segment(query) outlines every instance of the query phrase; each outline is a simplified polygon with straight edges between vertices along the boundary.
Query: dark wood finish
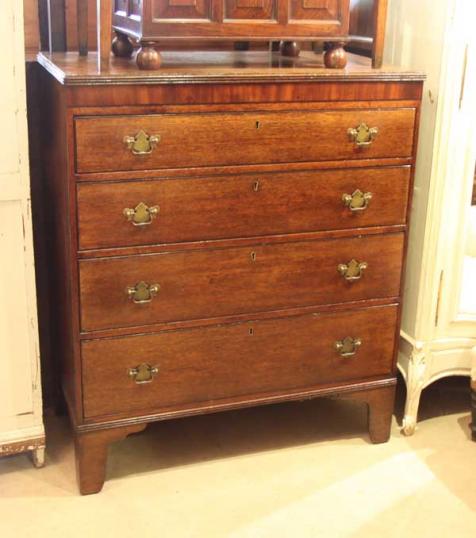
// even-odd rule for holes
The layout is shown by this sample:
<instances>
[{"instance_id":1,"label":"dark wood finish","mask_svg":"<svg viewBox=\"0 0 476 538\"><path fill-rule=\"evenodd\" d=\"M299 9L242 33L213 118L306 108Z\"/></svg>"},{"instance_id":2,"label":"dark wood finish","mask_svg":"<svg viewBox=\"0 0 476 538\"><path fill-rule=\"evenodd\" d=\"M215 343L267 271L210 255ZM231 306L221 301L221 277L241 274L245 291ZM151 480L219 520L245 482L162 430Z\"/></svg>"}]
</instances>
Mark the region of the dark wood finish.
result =
<instances>
[{"instance_id":1,"label":"dark wood finish","mask_svg":"<svg viewBox=\"0 0 476 538\"><path fill-rule=\"evenodd\" d=\"M316 112L303 110L297 111L233 113L214 113L170 115L87 117L77 119L75 123L76 143L76 172L81 173L133 170L195 167L263 163L310 162L334 159L349 159L410 156L412 151L415 109L387 109ZM124 136L134 136L142 130L151 135L160 135L159 145L148 155L133 155L124 143ZM348 137L348 129L356 127L363 122L380 130L374 143L367 147L359 147ZM234 141L231 149L229 139Z\"/></svg>"},{"instance_id":2,"label":"dark wood finish","mask_svg":"<svg viewBox=\"0 0 476 538\"><path fill-rule=\"evenodd\" d=\"M121 440L130 435L144 430L147 424L135 424L116 428L112 428L94 432L80 433L76 433L75 437L77 473L80 492L84 495L96 493L100 492L103 486L106 474L106 465L108 449L110 444Z\"/></svg>"},{"instance_id":3,"label":"dark wood finish","mask_svg":"<svg viewBox=\"0 0 476 538\"><path fill-rule=\"evenodd\" d=\"M99 53L101 69L108 69L111 54L112 34L112 8L113 0L97 0L97 4L98 36Z\"/></svg>"},{"instance_id":4,"label":"dark wood finish","mask_svg":"<svg viewBox=\"0 0 476 538\"><path fill-rule=\"evenodd\" d=\"M25 49L28 57L28 55L32 53L37 54L40 49L40 43L39 12L38 0L23 0L24 20Z\"/></svg>"},{"instance_id":5,"label":"dark wood finish","mask_svg":"<svg viewBox=\"0 0 476 538\"><path fill-rule=\"evenodd\" d=\"M119 414L140 415L175 408L185 408L220 400L226 401L230 396L245 398L251 395L303 389L391 375L397 312L396 307L381 307L334 314L310 314L303 316L176 331L166 331L155 335L85 341L82 345L84 402L85 418L91 418ZM128 376L128 370L142 363L157 366L159 371L152 382L141 385ZM335 342L350 336L362 339L362 344L353 357L342 357L335 348ZM374 330L378 323L379 327L378 336ZM103 379L108 379L107 387Z\"/></svg>"},{"instance_id":6,"label":"dark wood finish","mask_svg":"<svg viewBox=\"0 0 476 538\"><path fill-rule=\"evenodd\" d=\"M81 56L86 56L88 52L88 1L78 2L77 3L77 22L78 44L78 51Z\"/></svg>"},{"instance_id":7,"label":"dark wood finish","mask_svg":"<svg viewBox=\"0 0 476 538\"><path fill-rule=\"evenodd\" d=\"M129 38L125 35L117 32L112 44L112 50L115 56L120 57L127 58L133 55L134 48Z\"/></svg>"},{"instance_id":8,"label":"dark wood finish","mask_svg":"<svg viewBox=\"0 0 476 538\"><path fill-rule=\"evenodd\" d=\"M38 0L41 44L41 48L50 52L66 51L66 38L65 9L64 0Z\"/></svg>"},{"instance_id":9,"label":"dark wood finish","mask_svg":"<svg viewBox=\"0 0 476 538\"><path fill-rule=\"evenodd\" d=\"M326 67L330 68L339 69L343 69L347 64L347 58L343 42L328 43L324 55L324 63Z\"/></svg>"},{"instance_id":10,"label":"dark wood finish","mask_svg":"<svg viewBox=\"0 0 476 538\"><path fill-rule=\"evenodd\" d=\"M162 54L164 62L159 71L145 73L137 69L134 63L121 59L114 59L107 74L98 70L97 54L89 54L88 58L78 63L78 53L55 54L51 56L40 54L37 60L60 82L68 86L78 86L80 94L74 102L75 91L70 88L67 97L69 106L124 106L130 104L157 105L164 102L161 94L144 93L153 91L162 92L167 87L174 95L174 104L180 104L184 84L198 93L194 99L190 93L184 103L235 103L250 102L245 90L252 91L253 103L290 101L331 102L359 100L365 102L379 100L420 100L422 90L421 81L424 77L422 73L391 67L380 70L371 69L370 59L350 54L346 71L325 69L323 63L312 53L303 53L296 59L288 58L283 66L279 55L270 59L267 52L254 52L248 55L238 52L196 52L169 52ZM276 92L273 100L266 96L265 83ZM305 99L299 97L302 86ZM115 86L111 96L111 85Z\"/></svg>"},{"instance_id":11,"label":"dark wood finish","mask_svg":"<svg viewBox=\"0 0 476 538\"><path fill-rule=\"evenodd\" d=\"M350 12L349 41L347 45L347 50L370 57L372 57L372 52L374 33L374 15L375 5L377 0L351 0L350 7Z\"/></svg>"},{"instance_id":12,"label":"dark wood finish","mask_svg":"<svg viewBox=\"0 0 476 538\"><path fill-rule=\"evenodd\" d=\"M351 37L360 36L364 36L372 38L373 34L373 14L376 0L351 0L350 5L350 17L349 24Z\"/></svg>"},{"instance_id":13,"label":"dark wood finish","mask_svg":"<svg viewBox=\"0 0 476 538\"><path fill-rule=\"evenodd\" d=\"M155 70L159 68L162 62L161 56L159 52L155 49L155 44L152 42L144 42L141 47L137 54L137 64L140 69L145 70Z\"/></svg>"},{"instance_id":14,"label":"dark wood finish","mask_svg":"<svg viewBox=\"0 0 476 538\"><path fill-rule=\"evenodd\" d=\"M372 58L372 67L377 68L382 67L388 6L388 0L351 0L350 13L350 40L346 49L359 54L363 54Z\"/></svg>"},{"instance_id":15,"label":"dark wood finish","mask_svg":"<svg viewBox=\"0 0 476 538\"><path fill-rule=\"evenodd\" d=\"M384 168L282 172L245 175L153 180L115 183L112 189L110 183L85 183L78 185L78 212L79 246L81 250L132 245L145 245L217 239L247 237L325 230L340 230L370 226L405 224L410 167ZM134 208L142 202L150 206L159 205L159 215L148 225L134 226L123 214L124 208ZM352 194L356 189L373 194L367 209L353 213L343 204L343 194Z\"/></svg>"},{"instance_id":16,"label":"dark wood finish","mask_svg":"<svg viewBox=\"0 0 476 538\"><path fill-rule=\"evenodd\" d=\"M97 51L98 44L97 39L97 0L64 0L65 4L66 20L66 29L67 51L78 51L79 49L77 12L78 8L78 4L87 4L88 17L87 22L87 31L88 35L87 39L89 47L89 51Z\"/></svg>"},{"instance_id":17,"label":"dark wood finish","mask_svg":"<svg viewBox=\"0 0 476 538\"><path fill-rule=\"evenodd\" d=\"M383 62L383 58L385 35L388 4L388 0L375 0L374 15L374 36L372 50L372 66L375 68L380 68Z\"/></svg>"},{"instance_id":18,"label":"dark wood finish","mask_svg":"<svg viewBox=\"0 0 476 538\"><path fill-rule=\"evenodd\" d=\"M53 76L42 73L45 90L43 148L52 252L49 260L55 271L50 285L56 355L61 358L63 388L78 439L77 455L82 493L98 492L103 482L107 445L149 422L263 404L332 395L362 399L370 408L369 432L376 443L388 438L393 403L403 255L406 245L409 195L411 191L422 76L393 70L373 71L361 64L332 72L312 67L307 54L270 66L265 53L235 53L205 55L201 64L195 54L166 55L160 72L140 75L129 63L114 57L108 72L97 73L97 55L74 64L69 55L40 60ZM102 224L94 231L94 214L107 223L111 215L134 204L134 199L123 204L123 196L160 196L162 201L142 200L162 206L147 240L138 241L112 221L111 243L102 242L109 229ZM123 138L131 129L163 128L161 142L149 157L123 155ZM374 195L367 211L351 217L344 212L340 190L357 181ZM358 150L348 149L347 128L376 120L381 130L373 146ZM139 305L128 300L125 287L146 280L163 286L150 303ZM361 281L345 282L336 266L354 259L369 262ZM358 337L363 341L355 357L344 360L330 346L345 336ZM160 369L151 384L136 385L128 370L146 362ZM260 195L262 206L246 207ZM163 232L153 228L163 215ZM345 130L338 137L329 125ZM163 379L171 380L162 391L158 389ZM181 208L172 207L181 198Z\"/></svg>"},{"instance_id":19,"label":"dark wood finish","mask_svg":"<svg viewBox=\"0 0 476 538\"><path fill-rule=\"evenodd\" d=\"M283 56L292 57L298 57L300 53L300 48L299 44L295 41L282 41L280 44L280 51Z\"/></svg>"},{"instance_id":20,"label":"dark wood finish","mask_svg":"<svg viewBox=\"0 0 476 538\"><path fill-rule=\"evenodd\" d=\"M27 62L26 67L27 112L29 143L30 187L32 208L35 263L36 295L38 311L38 319L40 342L40 349L43 404L45 408L54 408L61 393L59 366L56 362L52 349L54 344L51 339L52 313L50 302L51 292L49 286L51 279L50 263L51 249L50 239L52 214L46 210L49 203L49 196L48 187L44 181L44 155L41 140L44 133L44 127L42 109L47 98L44 94L44 72L37 62Z\"/></svg>"},{"instance_id":21,"label":"dark wood finish","mask_svg":"<svg viewBox=\"0 0 476 538\"><path fill-rule=\"evenodd\" d=\"M388 441L390 437L392 417L394 408L395 392L396 384L383 387L369 389L345 395L339 395L341 398L357 400L365 402L368 406L369 435L372 443L377 444L384 443Z\"/></svg>"},{"instance_id":22,"label":"dark wood finish","mask_svg":"<svg viewBox=\"0 0 476 538\"><path fill-rule=\"evenodd\" d=\"M244 42L254 40L285 40L280 52L285 56L296 56L300 53L296 39L306 40L347 38L349 23L349 0L244 0L142 0L136 3L132 9L121 0L115 0L113 22L115 30L128 35L144 44L142 50L137 57L137 65L143 69L157 69L160 65L160 57L154 47L153 42L172 40L227 40Z\"/></svg>"},{"instance_id":23,"label":"dark wood finish","mask_svg":"<svg viewBox=\"0 0 476 538\"><path fill-rule=\"evenodd\" d=\"M43 204L42 212L45 222L43 232L47 238L47 253L41 261L48 279L46 293L42 290L37 294L40 301L40 311L49 310L50 316L50 333L48 338L51 343L51 357L50 364L54 364L55 371L53 375L59 375L62 381L62 387L74 423L81 420L82 412L81 389L77 382L80 371L80 363L76 358L79 352L79 342L77 336L79 329L79 321L77 307L78 290L74 269L71 265L76 249L74 222L74 200L69 197L68 173L69 144L72 134L65 117L65 95L59 84L52 84L46 72L42 70L38 86L41 90L41 102L42 118L41 125L43 165L42 176L45 182L42 186L44 196L37 199L37 203ZM57 285L58 275L70 275L63 282L61 286ZM48 139L48 144L43 143Z\"/></svg>"},{"instance_id":24,"label":"dark wood finish","mask_svg":"<svg viewBox=\"0 0 476 538\"><path fill-rule=\"evenodd\" d=\"M315 242L302 242L268 246L260 244L236 249L207 249L190 252L119 258L84 260L80 262L81 326L83 331L151 324L163 322L235 315L246 312L254 313L291 307L338 303L374 298L395 297L399 294L403 245L403 234ZM160 285L160 292L149 304L136 304L129 299L124 290L142 281ZM369 264L360 281L350 283L339 274L337 268L340 263L349 263L352 259Z\"/></svg>"},{"instance_id":25,"label":"dark wood finish","mask_svg":"<svg viewBox=\"0 0 476 538\"><path fill-rule=\"evenodd\" d=\"M129 34L133 37L145 41L174 40L187 38L248 40L263 39L269 40L290 37L302 39L314 39L324 37L347 36L349 21L349 0L292 0L288 3L281 0L212 0L183 0L179 2L172 0L144 0L139 2L136 10L132 14L134 18L122 15L124 12L122 0L116 0L113 21L115 29Z\"/></svg>"}]
</instances>

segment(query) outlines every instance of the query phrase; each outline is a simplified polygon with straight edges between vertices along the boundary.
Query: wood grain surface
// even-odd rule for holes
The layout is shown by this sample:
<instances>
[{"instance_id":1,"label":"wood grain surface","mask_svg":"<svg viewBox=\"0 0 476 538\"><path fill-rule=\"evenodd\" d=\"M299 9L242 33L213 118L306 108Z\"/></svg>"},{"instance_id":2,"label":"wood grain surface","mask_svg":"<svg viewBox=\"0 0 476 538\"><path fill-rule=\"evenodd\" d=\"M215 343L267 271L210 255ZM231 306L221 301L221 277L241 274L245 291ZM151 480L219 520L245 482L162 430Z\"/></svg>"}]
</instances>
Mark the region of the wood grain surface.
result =
<instances>
[{"instance_id":1,"label":"wood grain surface","mask_svg":"<svg viewBox=\"0 0 476 538\"><path fill-rule=\"evenodd\" d=\"M190 406L231 397L252 398L261 393L300 389L335 383L356 381L390 374L392 366L397 308L391 306L325 314L316 314L179 331L169 331L147 336L85 341L82 347L85 416L89 418L129 412L132 416L177 406ZM128 374L128 370L142 363L157 366L159 371L151 383L137 384ZM343 357L335 350L335 342L349 336L362 339L362 343L353 357Z\"/></svg>"},{"instance_id":2,"label":"wood grain surface","mask_svg":"<svg viewBox=\"0 0 476 538\"><path fill-rule=\"evenodd\" d=\"M411 167L377 168L262 173L211 177L197 177L185 179L167 179L110 183L85 183L78 185L79 249L89 249L246 237L254 236L403 224L406 218L406 208ZM124 208L134 208L140 203L159 207L159 215L146 225L136 226L123 215ZM373 194L367 210L351 212L343 203L342 195L354 193L357 189Z\"/></svg>"},{"instance_id":3,"label":"wood grain surface","mask_svg":"<svg viewBox=\"0 0 476 538\"><path fill-rule=\"evenodd\" d=\"M76 141L76 169L78 173L209 166L264 163L309 162L336 159L403 157L411 155L413 144L413 132L415 109L404 109L352 110L319 112L302 110L298 111L231 113L172 114L139 116L95 117L78 118L75 123ZM149 155L133 155L124 143L124 137L137 135L140 131L161 137L158 145ZM363 123L380 131L371 146L359 147L348 137L348 128L354 128Z\"/></svg>"},{"instance_id":4,"label":"wood grain surface","mask_svg":"<svg viewBox=\"0 0 476 538\"><path fill-rule=\"evenodd\" d=\"M322 241L288 243L276 245L259 244L244 248L216 249L114 258L80 260L81 318L82 331L90 331L118 327L130 327L161 322L224 316L247 312L252 313L289 307L337 303L366 299L386 297L393 298L399 296L404 234L390 235ZM161 285L160 293L148 304L136 304L127 297L126 288L142 281ZM352 259L369 264L361 280L349 283L339 274L337 268L340 263L349 263Z\"/></svg>"}]
</instances>

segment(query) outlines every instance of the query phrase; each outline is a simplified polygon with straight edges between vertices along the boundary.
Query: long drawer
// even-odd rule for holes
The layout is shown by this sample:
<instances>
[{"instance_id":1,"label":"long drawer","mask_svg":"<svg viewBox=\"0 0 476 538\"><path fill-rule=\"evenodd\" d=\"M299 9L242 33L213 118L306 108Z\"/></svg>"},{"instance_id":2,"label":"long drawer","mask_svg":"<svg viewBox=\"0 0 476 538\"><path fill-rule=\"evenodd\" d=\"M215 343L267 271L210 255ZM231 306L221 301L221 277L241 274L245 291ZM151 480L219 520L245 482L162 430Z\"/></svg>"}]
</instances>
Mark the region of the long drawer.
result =
<instances>
[{"instance_id":1,"label":"long drawer","mask_svg":"<svg viewBox=\"0 0 476 538\"><path fill-rule=\"evenodd\" d=\"M399 296L404 238L403 233L331 240L305 241L282 244L260 244L248 247L186 251L125 257L84 260L79 262L80 282L81 322L83 331L144 325L170 321L199 319L312 305L329 304L383 297L395 297Z\"/></svg>"},{"instance_id":2,"label":"long drawer","mask_svg":"<svg viewBox=\"0 0 476 538\"><path fill-rule=\"evenodd\" d=\"M150 181L133 181L114 183L83 183L78 185L79 249L152 244L291 233L296 232L398 224L405 223L410 171L409 167L385 168L353 169L208 177L188 179L166 179Z\"/></svg>"},{"instance_id":3,"label":"long drawer","mask_svg":"<svg viewBox=\"0 0 476 538\"><path fill-rule=\"evenodd\" d=\"M329 384L357 381L391 373L392 368L397 310L395 305L329 314L313 314L296 317L166 332L150 335L85 341L82 345L82 365L84 413L87 418L124 413L160 412L169 408L205 405L211 401L231 399L235 401L267 393L282 393Z\"/></svg>"},{"instance_id":4,"label":"long drawer","mask_svg":"<svg viewBox=\"0 0 476 538\"><path fill-rule=\"evenodd\" d=\"M368 110L255 112L196 113L87 117L78 117L75 121L76 151L76 171L80 173L189 168L193 167L316 161L392 157L408 157L412 155L415 108L379 109ZM363 145L358 145L349 133L349 129L355 129L354 134ZM373 136L367 129L379 129Z\"/></svg>"}]
</instances>

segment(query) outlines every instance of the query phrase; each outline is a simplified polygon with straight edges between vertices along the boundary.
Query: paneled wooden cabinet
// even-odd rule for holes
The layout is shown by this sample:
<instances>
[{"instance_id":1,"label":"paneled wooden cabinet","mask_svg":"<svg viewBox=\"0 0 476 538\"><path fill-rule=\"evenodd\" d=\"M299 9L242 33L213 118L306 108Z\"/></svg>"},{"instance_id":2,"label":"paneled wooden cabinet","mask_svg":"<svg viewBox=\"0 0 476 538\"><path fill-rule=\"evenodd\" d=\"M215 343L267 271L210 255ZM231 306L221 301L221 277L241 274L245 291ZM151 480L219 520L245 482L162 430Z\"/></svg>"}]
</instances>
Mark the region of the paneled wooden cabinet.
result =
<instances>
[{"instance_id":1,"label":"paneled wooden cabinet","mask_svg":"<svg viewBox=\"0 0 476 538\"><path fill-rule=\"evenodd\" d=\"M75 431L81 492L96 493L103 485L108 444L142 428L151 421L329 394L363 400L370 406L369 431L373 442L385 442L389 437L396 379L395 371L402 273L422 82L422 75L356 64L346 72L332 74L323 68L309 67L308 59L294 60L293 67L270 67L268 53L168 54L168 66L146 77L127 61L114 63L107 73L97 74L95 56L84 62L70 55L40 56L45 90L45 151L55 247L52 257L64 287L57 288L58 356L62 358L63 386ZM241 67L232 65L237 56Z\"/></svg>"},{"instance_id":2,"label":"paneled wooden cabinet","mask_svg":"<svg viewBox=\"0 0 476 538\"><path fill-rule=\"evenodd\" d=\"M317 38L347 36L349 21L349 0L144 0L132 3L127 0L115 0L114 15L114 24L117 29L127 29L143 41L163 39L182 39L188 37L214 39L227 37L231 38L276 39L290 37Z\"/></svg>"},{"instance_id":3,"label":"paneled wooden cabinet","mask_svg":"<svg viewBox=\"0 0 476 538\"><path fill-rule=\"evenodd\" d=\"M283 46L282 53L288 55L300 54L295 40L324 40L337 43L330 47L335 47L337 55L346 55L341 44L348 37L349 23L349 0L141 0L133 3L128 0L115 0L113 8L113 26L118 34L119 45L112 48L118 56L132 53L132 48L127 46L127 35L142 43L142 48L137 57L139 68L157 68L160 64L160 57L154 46L157 41L172 40L225 40L287 40L288 44Z\"/></svg>"},{"instance_id":4,"label":"paneled wooden cabinet","mask_svg":"<svg viewBox=\"0 0 476 538\"><path fill-rule=\"evenodd\" d=\"M2 150L0 162L0 392L0 456L24 452L32 452L34 464L43 466L45 442L43 420L34 270L28 156L25 84L24 74L23 11L21 2L6 0L6 5L2 3L2 16L0 20L0 29L6 40L4 53L0 59L2 78L0 109L3 127L0 133L0 146Z\"/></svg>"}]
</instances>

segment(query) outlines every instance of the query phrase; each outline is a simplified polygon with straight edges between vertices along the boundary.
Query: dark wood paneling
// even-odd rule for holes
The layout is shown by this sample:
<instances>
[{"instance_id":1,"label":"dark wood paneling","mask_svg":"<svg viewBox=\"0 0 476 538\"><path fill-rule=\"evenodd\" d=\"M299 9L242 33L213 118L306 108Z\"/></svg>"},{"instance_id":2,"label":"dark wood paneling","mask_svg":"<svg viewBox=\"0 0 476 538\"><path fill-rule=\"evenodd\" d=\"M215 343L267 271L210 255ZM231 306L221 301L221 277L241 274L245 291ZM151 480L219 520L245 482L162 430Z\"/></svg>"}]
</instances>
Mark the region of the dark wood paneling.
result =
<instances>
[{"instance_id":1,"label":"dark wood paneling","mask_svg":"<svg viewBox=\"0 0 476 538\"><path fill-rule=\"evenodd\" d=\"M54 52L63 51L67 51L66 31L65 8L65 0L38 0L39 12L40 32L41 46L42 50L50 50Z\"/></svg>"},{"instance_id":2,"label":"dark wood paneling","mask_svg":"<svg viewBox=\"0 0 476 538\"><path fill-rule=\"evenodd\" d=\"M23 0L24 16L25 48L27 52L36 53L40 50L40 36L39 19L38 0Z\"/></svg>"}]
</instances>

